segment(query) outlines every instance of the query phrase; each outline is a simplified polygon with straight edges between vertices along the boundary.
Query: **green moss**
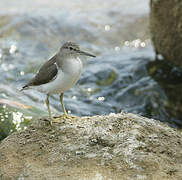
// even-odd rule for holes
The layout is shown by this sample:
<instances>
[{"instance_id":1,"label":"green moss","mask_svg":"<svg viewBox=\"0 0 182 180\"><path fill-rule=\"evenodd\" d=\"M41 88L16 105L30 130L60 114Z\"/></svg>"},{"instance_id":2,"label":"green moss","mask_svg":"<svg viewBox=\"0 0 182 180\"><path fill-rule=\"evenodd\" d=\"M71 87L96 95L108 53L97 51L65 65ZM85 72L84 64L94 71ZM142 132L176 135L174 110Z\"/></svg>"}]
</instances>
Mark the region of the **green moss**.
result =
<instances>
[{"instance_id":1,"label":"green moss","mask_svg":"<svg viewBox=\"0 0 182 180\"><path fill-rule=\"evenodd\" d=\"M6 137L13 132L17 131L16 128L16 124L13 123L13 116L12 112L8 111L8 109L3 107L4 106L0 106L0 141Z\"/></svg>"},{"instance_id":2,"label":"green moss","mask_svg":"<svg viewBox=\"0 0 182 180\"><path fill-rule=\"evenodd\" d=\"M6 105L0 105L0 141L2 140L12 133L17 131L19 130L23 130L28 127L31 123L32 122L31 120L33 116L37 116L37 114L40 114L40 116L47 115L45 112L38 109L34 107L29 109L22 109L16 108Z\"/></svg>"},{"instance_id":3,"label":"green moss","mask_svg":"<svg viewBox=\"0 0 182 180\"><path fill-rule=\"evenodd\" d=\"M96 82L98 84L96 85L104 86L108 86L112 84L117 78L117 73L115 71L111 71L108 76L105 80L101 81L100 80Z\"/></svg>"}]
</instances>

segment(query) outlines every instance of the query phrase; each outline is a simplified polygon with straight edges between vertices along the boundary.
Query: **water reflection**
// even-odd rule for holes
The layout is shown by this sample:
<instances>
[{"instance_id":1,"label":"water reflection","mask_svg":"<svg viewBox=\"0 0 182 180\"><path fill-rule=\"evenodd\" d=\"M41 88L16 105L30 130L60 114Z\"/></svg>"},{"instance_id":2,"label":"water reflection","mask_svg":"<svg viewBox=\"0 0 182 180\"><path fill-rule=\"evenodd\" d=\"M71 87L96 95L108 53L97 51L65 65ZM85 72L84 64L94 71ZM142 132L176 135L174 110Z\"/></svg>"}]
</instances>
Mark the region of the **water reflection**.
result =
<instances>
[{"instance_id":1,"label":"water reflection","mask_svg":"<svg viewBox=\"0 0 182 180\"><path fill-rule=\"evenodd\" d=\"M17 50L17 49L16 45L12 44L10 47L9 52L10 54L14 54Z\"/></svg>"},{"instance_id":2,"label":"water reflection","mask_svg":"<svg viewBox=\"0 0 182 180\"><path fill-rule=\"evenodd\" d=\"M151 44L150 39L147 39L143 41L140 39L136 39L131 41L126 41L124 42L124 46L129 47L140 48L138 47L143 48Z\"/></svg>"},{"instance_id":3,"label":"water reflection","mask_svg":"<svg viewBox=\"0 0 182 180\"><path fill-rule=\"evenodd\" d=\"M105 25L105 31L110 31L111 28L110 25Z\"/></svg>"},{"instance_id":4,"label":"water reflection","mask_svg":"<svg viewBox=\"0 0 182 180\"><path fill-rule=\"evenodd\" d=\"M23 76L25 74L24 71L20 71L20 75Z\"/></svg>"},{"instance_id":5,"label":"water reflection","mask_svg":"<svg viewBox=\"0 0 182 180\"><path fill-rule=\"evenodd\" d=\"M101 96L102 97L98 97L99 102L100 101L104 101L105 99L105 97Z\"/></svg>"}]
</instances>

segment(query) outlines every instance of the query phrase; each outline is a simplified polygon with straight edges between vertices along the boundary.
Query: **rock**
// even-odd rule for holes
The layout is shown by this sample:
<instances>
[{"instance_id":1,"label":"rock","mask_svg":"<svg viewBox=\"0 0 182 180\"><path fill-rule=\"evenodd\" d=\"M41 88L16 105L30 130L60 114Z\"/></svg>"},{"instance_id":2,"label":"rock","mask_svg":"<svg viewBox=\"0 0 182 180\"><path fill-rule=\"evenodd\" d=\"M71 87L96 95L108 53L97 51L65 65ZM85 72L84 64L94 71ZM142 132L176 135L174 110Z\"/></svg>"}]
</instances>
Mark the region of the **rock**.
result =
<instances>
[{"instance_id":1,"label":"rock","mask_svg":"<svg viewBox=\"0 0 182 180\"><path fill-rule=\"evenodd\" d=\"M174 64L182 68L182 1L180 0L151 0L150 3L151 7L150 22L150 27L152 39L156 52L164 57L164 59L168 60Z\"/></svg>"},{"instance_id":2,"label":"rock","mask_svg":"<svg viewBox=\"0 0 182 180\"><path fill-rule=\"evenodd\" d=\"M33 180L31 179L48 180L52 179L57 180L61 179L68 180L105 180L138 179L142 180L157 179L182 179L182 137L181 132L171 128L166 124L157 121L132 114L121 113L117 115L113 113L107 116L79 117L73 120L61 120L60 123L55 123L51 127L46 119L35 120L26 130L14 133L2 141L0 145L0 179L5 180L14 179Z\"/></svg>"}]
</instances>

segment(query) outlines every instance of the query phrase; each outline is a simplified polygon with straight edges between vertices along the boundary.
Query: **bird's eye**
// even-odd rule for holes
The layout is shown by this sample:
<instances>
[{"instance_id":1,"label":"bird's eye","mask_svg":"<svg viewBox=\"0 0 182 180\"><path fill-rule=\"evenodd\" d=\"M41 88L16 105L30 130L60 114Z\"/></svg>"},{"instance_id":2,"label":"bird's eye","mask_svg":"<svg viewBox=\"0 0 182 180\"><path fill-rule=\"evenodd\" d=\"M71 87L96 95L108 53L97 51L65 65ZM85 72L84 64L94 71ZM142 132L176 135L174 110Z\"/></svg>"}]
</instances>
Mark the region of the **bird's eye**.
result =
<instances>
[{"instance_id":1,"label":"bird's eye","mask_svg":"<svg viewBox=\"0 0 182 180\"><path fill-rule=\"evenodd\" d=\"M73 50L73 48L71 47L68 48L71 50Z\"/></svg>"}]
</instances>

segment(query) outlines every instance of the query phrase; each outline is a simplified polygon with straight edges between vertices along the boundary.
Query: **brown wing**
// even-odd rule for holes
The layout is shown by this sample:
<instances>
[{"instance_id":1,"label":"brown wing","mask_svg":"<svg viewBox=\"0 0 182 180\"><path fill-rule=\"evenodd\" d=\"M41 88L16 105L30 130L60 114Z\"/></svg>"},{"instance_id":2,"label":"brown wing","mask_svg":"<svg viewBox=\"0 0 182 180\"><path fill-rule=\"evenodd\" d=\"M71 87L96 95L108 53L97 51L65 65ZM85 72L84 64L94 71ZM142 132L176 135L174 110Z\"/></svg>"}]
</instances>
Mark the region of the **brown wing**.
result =
<instances>
[{"instance_id":1,"label":"brown wing","mask_svg":"<svg viewBox=\"0 0 182 180\"><path fill-rule=\"evenodd\" d=\"M58 71L57 67L55 63L56 63L56 55L54 56L41 67L39 71L33 79L25 86L23 88L30 86L35 86L45 84L53 80L56 76Z\"/></svg>"}]
</instances>

